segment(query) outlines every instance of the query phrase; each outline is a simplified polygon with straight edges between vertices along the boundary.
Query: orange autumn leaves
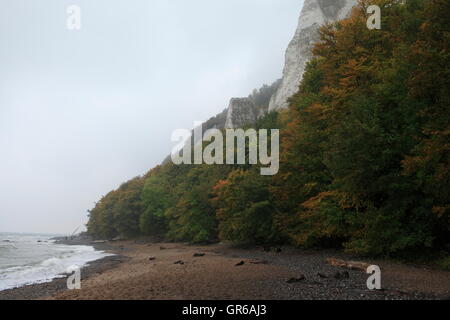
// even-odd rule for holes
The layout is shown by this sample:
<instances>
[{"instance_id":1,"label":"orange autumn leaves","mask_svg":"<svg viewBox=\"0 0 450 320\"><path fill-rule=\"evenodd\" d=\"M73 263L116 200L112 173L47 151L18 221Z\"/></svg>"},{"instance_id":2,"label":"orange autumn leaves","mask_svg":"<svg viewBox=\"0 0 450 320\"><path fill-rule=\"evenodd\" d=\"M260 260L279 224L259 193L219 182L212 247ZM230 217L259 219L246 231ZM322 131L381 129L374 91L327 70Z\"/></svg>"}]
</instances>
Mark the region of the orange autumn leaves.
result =
<instances>
[{"instance_id":1,"label":"orange autumn leaves","mask_svg":"<svg viewBox=\"0 0 450 320\"><path fill-rule=\"evenodd\" d=\"M450 73L448 0L363 0L348 19L322 28L320 42L315 46L313 59L308 65L298 92L291 98L289 110L269 114L254 124L255 129L281 128L280 171L275 177L261 176L256 166L202 166L164 164L104 197L91 212L88 228L91 233L107 237L123 233L141 236L157 236L176 241L207 242L224 240L251 244L285 243L306 247L339 247L355 253L401 257L416 256L422 252L448 252L449 226L449 137ZM367 4L378 4L382 10L382 30L367 30Z\"/></svg>"}]
</instances>

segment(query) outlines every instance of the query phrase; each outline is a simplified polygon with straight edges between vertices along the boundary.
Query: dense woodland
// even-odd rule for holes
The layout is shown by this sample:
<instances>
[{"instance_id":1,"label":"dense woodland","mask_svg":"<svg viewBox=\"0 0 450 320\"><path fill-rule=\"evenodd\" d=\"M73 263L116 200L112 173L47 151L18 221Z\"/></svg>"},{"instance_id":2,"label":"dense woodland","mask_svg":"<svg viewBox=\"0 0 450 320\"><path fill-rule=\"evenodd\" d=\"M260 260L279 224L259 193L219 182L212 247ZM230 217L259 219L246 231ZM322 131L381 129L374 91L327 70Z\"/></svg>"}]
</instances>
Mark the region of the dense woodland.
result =
<instances>
[{"instance_id":1,"label":"dense woodland","mask_svg":"<svg viewBox=\"0 0 450 320\"><path fill-rule=\"evenodd\" d=\"M99 238L154 236L176 241L209 242L228 240L238 243L255 244L283 243L303 247L333 247L364 255L405 257L425 252L435 252L448 257L450 233L449 226L449 151L450 87L449 22L450 2L446 0L371 0L369 4L378 4L382 9L382 30L369 30L366 25L368 1L362 1L349 18L321 29L321 41L315 45L313 60L309 63L298 93L291 98L289 110L269 114L253 126L259 128L281 128L281 153L280 172L274 176L261 176L258 166L204 165L176 165L169 163L156 167L143 176L132 179L102 198L90 212L88 232Z\"/></svg>"}]
</instances>

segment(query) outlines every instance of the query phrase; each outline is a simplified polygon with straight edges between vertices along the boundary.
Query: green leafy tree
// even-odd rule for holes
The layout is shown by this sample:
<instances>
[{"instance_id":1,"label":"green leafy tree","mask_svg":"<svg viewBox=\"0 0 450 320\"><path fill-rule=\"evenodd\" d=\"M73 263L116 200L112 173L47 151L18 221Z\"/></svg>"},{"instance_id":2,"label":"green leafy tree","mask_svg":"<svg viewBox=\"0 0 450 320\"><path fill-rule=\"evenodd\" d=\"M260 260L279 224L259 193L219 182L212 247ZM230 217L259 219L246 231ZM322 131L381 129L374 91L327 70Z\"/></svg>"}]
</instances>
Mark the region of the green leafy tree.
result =
<instances>
[{"instance_id":1,"label":"green leafy tree","mask_svg":"<svg viewBox=\"0 0 450 320\"><path fill-rule=\"evenodd\" d=\"M258 168L254 168L247 171L241 170L236 170L230 173L226 180L219 181L214 188L215 197L213 201L219 221L219 237L223 240L229 240L240 243L259 244L279 242L280 238L273 222L274 207L269 188L271 177L261 176Z\"/></svg>"}]
</instances>

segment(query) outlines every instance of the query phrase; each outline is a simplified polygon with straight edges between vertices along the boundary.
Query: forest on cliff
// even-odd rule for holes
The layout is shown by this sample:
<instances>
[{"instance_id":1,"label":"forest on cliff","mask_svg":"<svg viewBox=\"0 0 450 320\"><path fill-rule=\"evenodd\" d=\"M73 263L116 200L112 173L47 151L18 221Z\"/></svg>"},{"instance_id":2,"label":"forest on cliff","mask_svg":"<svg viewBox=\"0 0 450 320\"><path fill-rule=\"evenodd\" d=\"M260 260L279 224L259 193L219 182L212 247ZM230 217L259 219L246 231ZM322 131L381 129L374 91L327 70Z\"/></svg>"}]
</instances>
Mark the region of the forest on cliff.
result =
<instances>
[{"instance_id":1,"label":"forest on cliff","mask_svg":"<svg viewBox=\"0 0 450 320\"><path fill-rule=\"evenodd\" d=\"M255 128L281 129L280 170L276 176L261 176L257 165L175 165L169 162L152 169L143 176L134 178L103 197L89 213L88 232L98 238L153 236L170 240L200 243L226 240L245 244L289 244L301 247L328 247L341 248L353 253L378 256L410 256L420 252L435 252L448 257L450 233L449 208L450 191L449 152L450 87L449 20L450 2L446 0L372 0L369 4L378 4L382 9L382 30L369 30L366 25L368 1L362 1L347 19L321 27L321 39L316 45L298 91L290 100L290 109L270 113L251 126Z\"/></svg>"}]
</instances>

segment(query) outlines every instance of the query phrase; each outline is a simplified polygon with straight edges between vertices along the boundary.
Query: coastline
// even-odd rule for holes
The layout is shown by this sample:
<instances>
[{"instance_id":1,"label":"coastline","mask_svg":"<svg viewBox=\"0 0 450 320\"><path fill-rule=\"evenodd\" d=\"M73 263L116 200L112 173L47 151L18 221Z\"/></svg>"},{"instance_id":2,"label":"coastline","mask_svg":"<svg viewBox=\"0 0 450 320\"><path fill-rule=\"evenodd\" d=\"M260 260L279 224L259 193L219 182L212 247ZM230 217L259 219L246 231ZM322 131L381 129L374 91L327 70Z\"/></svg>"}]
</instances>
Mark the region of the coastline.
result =
<instances>
[{"instance_id":1,"label":"coastline","mask_svg":"<svg viewBox=\"0 0 450 320\"><path fill-rule=\"evenodd\" d=\"M93 244L95 248L116 254L90 263L82 269L82 289L70 291L66 289L66 278L56 279L51 282L2 291L0 293L0 300L34 299L57 300L248 300L308 300L312 299L329 300L349 299L354 300L432 300L448 299L450 295L450 272L422 266L413 266L384 261L366 261L372 264L381 265L383 290L369 291L366 286L368 275L360 270L349 270L331 266L325 261L330 257L341 259L350 259L355 258L341 252L329 250L322 251L304 250L287 247L264 250L260 247L240 248L225 244L204 245L193 245L177 243L159 243L148 241L116 241L107 243ZM336 278L335 274L344 272L348 273L348 278Z\"/></svg>"},{"instance_id":2,"label":"coastline","mask_svg":"<svg viewBox=\"0 0 450 320\"><path fill-rule=\"evenodd\" d=\"M63 277L53 279L47 282L27 285L0 291L0 300L32 300L50 296L62 291L67 290L67 275L63 275ZM81 269L82 279L86 279L111 269L119 264L128 260L125 256L121 255L117 249L106 243L100 244L95 244L88 240L83 240L78 239L74 240L56 240L55 243L70 245L81 245L92 246L95 250L104 251L115 255L109 256L89 262Z\"/></svg>"}]
</instances>

